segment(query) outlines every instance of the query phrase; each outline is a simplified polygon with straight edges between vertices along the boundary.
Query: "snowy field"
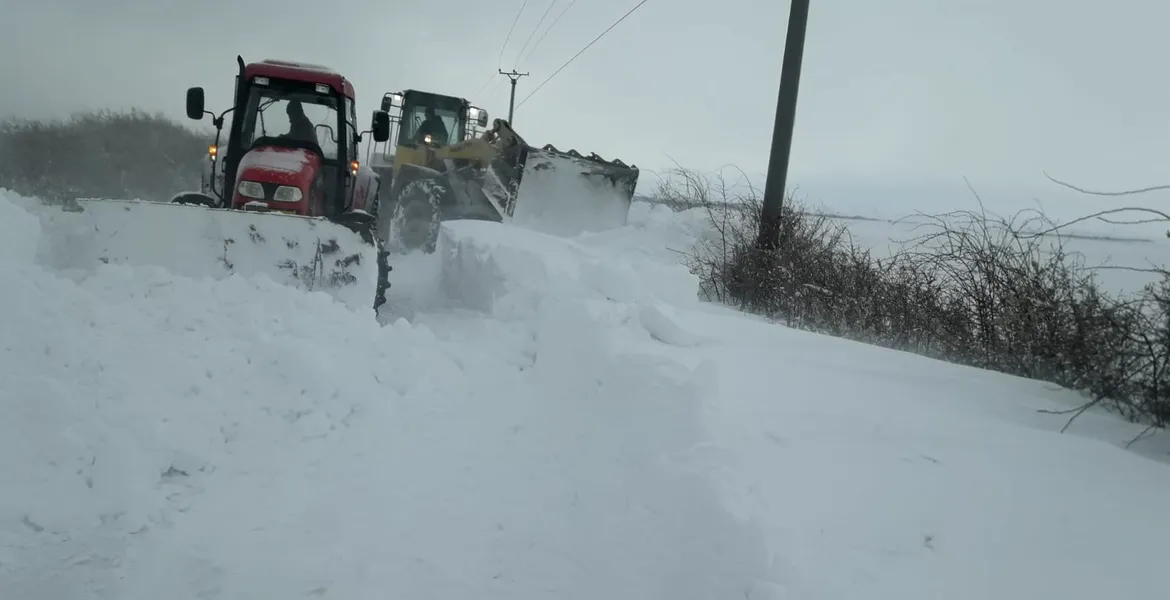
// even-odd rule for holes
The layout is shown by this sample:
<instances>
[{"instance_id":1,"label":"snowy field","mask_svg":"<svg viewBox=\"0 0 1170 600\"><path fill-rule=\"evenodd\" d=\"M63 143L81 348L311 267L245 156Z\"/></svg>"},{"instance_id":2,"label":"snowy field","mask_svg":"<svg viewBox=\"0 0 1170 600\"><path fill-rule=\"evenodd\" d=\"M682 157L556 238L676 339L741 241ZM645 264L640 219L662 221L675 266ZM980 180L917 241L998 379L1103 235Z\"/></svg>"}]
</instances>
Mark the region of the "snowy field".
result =
<instances>
[{"instance_id":1,"label":"snowy field","mask_svg":"<svg viewBox=\"0 0 1170 600\"><path fill-rule=\"evenodd\" d=\"M1069 226L1068 231L1059 242L1067 253L1075 255L1085 267L1094 268L1095 275L1105 289L1115 294L1136 292L1145 284L1159 280L1156 275L1135 270L1148 269L1152 266L1170 267L1170 240L1165 236L1170 224L1149 224L1122 226L1090 221ZM912 215L905 217L882 220L872 219L833 219L847 227L854 240L860 245L873 249L875 257L887 255L920 236L937 231L932 224L922 217ZM1059 243L1053 236L1046 239L1048 245ZM1127 216L1118 218L1134 218L1132 214Z\"/></svg>"},{"instance_id":2,"label":"snowy field","mask_svg":"<svg viewBox=\"0 0 1170 600\"><path fill-rule=\"evenodd\" d=\"M707 231L701 213L674 214L637 203L626 228L567 240L483 222L447 222L436 255L398 257L391 298L380 315L256 276L186 278L149 266L94 265L84 273L59 274L45 257L59 234L47 208L0 191L0 341L0 591L19 600L277 598L911 600L1162 598L1170 473L1168 436L1153 436L1123 448L1141 429L1101 413L1087 413L1062 435L1066 417L1038 413L1078 405L1081 398L1051 386L789 329L696 301L696 281L678 262L678 253Z\"/></svg>"}]
</instances>

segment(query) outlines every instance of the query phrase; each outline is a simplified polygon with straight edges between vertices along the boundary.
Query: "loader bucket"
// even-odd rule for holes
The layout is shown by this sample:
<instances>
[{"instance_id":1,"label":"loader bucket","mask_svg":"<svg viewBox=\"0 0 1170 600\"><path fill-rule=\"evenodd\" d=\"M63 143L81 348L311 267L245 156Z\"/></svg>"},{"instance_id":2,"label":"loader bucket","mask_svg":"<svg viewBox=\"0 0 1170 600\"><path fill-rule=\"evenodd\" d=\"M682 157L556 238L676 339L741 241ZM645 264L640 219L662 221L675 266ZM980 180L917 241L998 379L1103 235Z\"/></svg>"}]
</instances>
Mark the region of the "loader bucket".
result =
<instances>
[{"instance_id":1,"label":"loader bucket","mask_svg":"<svg viewBox=\"0 0 1170 600\"><path fill-rule=\"evenodd\" d=\"M279 213L218 209L188 204L96 199L79 201L53 220L60 220L61 227L54 227L50 260L56 268L93 270L101 263L161 267L176 275L195 278L264 275L277 282L297 289L324 291L353 309L366 310L381 303L388 283L385 257L368 224L342 222Z\"/></svg>"},{"instance_id":2,"label":"loader bucket","mask_svg":"<svg viewBox=\"0 0 1170 600\"><path fill-rule=\"evenodd\" d=\"M620 227L626 224L639 173L636 167L626 165L619 160L607 161L595 155L585 156L573 150L563 153L549 144L542 148L528 147L519 183L516 189L511 212L512 223L518 226L558 236L572 236L585 232L594 232Z\"/></svg>"},{"instance_id":3,"label":"loader bucket","mask_svg":"<svg viewBox=\"0 0 1170 600\"><path fill-rule=\"evenodd\" d=\"M639 172L637 168L617 161L606 161L594 155L587 157L574 151L562 152L552 147L515 146L501 154L487 170L446 165L444 171L411 164L401 165L385 198L380 200L378 233L388 248L400 253L421 250L429 253L435 250L441 221L467 219L503 222L549 234L569 237L585 232L600 231L625 226Z\"/></svg>"}]
</instances>

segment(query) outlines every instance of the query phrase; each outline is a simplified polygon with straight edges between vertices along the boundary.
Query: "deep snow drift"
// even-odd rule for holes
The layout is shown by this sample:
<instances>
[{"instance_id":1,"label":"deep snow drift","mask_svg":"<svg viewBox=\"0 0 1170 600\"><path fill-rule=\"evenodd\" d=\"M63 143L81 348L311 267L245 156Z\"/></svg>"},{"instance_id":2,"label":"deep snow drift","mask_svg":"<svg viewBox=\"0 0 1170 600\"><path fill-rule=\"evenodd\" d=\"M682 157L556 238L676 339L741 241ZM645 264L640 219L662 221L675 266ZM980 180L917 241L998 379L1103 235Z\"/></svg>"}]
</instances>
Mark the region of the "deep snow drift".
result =
<instances>
[{"instance_id":1,"label":"deep snow drift","mask_svg":"<svg viewBox=\"0 0 1170 600\"><path fill-rule=\"evenodd\" d=\"M296 290L259 277L195 280L147 267L101 265L66 278L45 265L41 242L54 236L44 209L0 192L0 339L5 350L0 375L0 589L15 598L696 598L1156 598L1166 593L1158 571L1170 525L1163 516L1170 489L1168 465L1137 454L1165 453L1164 437L1120 448L1138 429L1101 413L1085 415L1068 435L1055 433L1065 420L1035 410L1065 408L1077 399L1040 384L775 326L697 301L694 280L676 260L703 228L701 213L674 215L636 204L628 227L566 240L489 223L447 223L436 254L397 259L391 298L378 320L369 309L350 310L325 293Z\"/></svg>"},{"instance_id":2,"label":"deep snow drift","mask_svg":"<svg viewBox=\"0 0 1170 600\"><path fill-rule=\"evenodd\" d=\"M225 278L233 274L248 276L262 275L289 286L310 290L321 290L353 308L373 307L378 281L377 250L363 242L358 234L342 225L324 220L275 213L269 214L142 201L86 200L79 202L78 210L39 211L47 229L38 246L39 262L62 274L91 271L99 264L119 264L162 267L174 275L195 278Z\"/></svg>"}]
</instances>

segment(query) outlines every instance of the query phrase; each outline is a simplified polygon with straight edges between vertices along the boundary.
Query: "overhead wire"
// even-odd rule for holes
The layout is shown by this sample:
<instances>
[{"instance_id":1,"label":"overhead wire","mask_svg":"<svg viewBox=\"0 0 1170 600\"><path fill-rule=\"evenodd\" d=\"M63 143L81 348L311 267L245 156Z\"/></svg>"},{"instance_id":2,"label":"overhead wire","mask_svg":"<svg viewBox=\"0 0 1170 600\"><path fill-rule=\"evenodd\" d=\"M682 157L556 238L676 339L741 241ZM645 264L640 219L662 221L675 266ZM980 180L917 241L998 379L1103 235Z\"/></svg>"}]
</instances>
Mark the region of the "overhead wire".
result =
<instances>
[{"instance_id":1,"label":"overhead wire","mask_svg":"<svg viewBox=\"0 0 1170 600\"><path fill-rule=\"evenodd\" d=\"M547 78L543 81L516 106L518 108L534 95L550 81L560 72L568 66L593 45L619 24L650 0L642 0L590 42Z\"/></svg>"},{"instance_id":2,"label":"overhead wire","mask_svg":"<svg viewBox=\"0 0 1170 600\"><path fill-rule=\"evenodd\" d=\"M524 0L516 15L507 35L501 47L498 59L498 69L502 69L502 58L508 42L510 39L517 23L527 5L529 0Z\"/></svg>"},{"instance_id":3,"label":"overhead wire","mask_svg":"<svg viewBox=\"0 0 1170 600\"><path fill-rule=\"evenodd\" d=\"M518 59L517 68L521 68L528 58L532 56L551 30L556 27L559 22L578 0L571 0L565 8L558 15L544 32L537 40L528 54Z\"/></svg>"},{"instance_id":4,"label":"overhead wire","mask_svg":"<svg viewBox=\"0 0 1170 600\"><path fill-rule=\"evenodd\" d=\"M497 74L493 73L488 77L472 97L478 97L488 86L491 82L495 80Z\"/></svg>"},{"instance_id":5,"label":"overhead wire","mask_svg":"<svg viewBox=\"0 0 1170 600\"><path fill-rule=\"evenodd\" d=\"M536 24L518 53L514 65L516 67L520 57L528 47L536 33L545 20L552 9L556 5L559 0L552 0Z\"/></svg>"},{"instance_id":6,"label":"overhead wire","mask_svg":"<svg viewBox=\"0 0 1170 600\"><path fill-rule=\"evenodd\" d=\"M506 79L497 75L496 84L495 86L491 88L489 92L485 95L483 99L485 102L493 98L503 89Z\"/></svg>"},{"instance_id":7,"label":"overhead wire","mask_svg":"<svg viewBox=\"0 0 1170 600\"><path fill-rule=\"evenodd\" d=\"M516 25L526 6L529 0L524 0L515 16L511 27L500 48L498 60L498 70L502 69L502 57ZM473 96L479 96L495 78L498 73L492 73L477 90Z\"/></svg>"}]
</instances>

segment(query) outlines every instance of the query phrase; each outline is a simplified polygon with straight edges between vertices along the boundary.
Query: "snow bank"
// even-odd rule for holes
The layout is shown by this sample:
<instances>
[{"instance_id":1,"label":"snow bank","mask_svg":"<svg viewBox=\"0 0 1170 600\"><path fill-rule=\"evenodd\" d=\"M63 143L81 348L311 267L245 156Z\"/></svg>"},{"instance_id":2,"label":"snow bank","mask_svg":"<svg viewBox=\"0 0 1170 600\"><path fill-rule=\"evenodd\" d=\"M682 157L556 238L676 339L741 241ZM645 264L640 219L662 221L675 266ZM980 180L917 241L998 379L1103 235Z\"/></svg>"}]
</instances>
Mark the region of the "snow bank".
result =
<instances>
[{"instance_id":1,"label":"snow bank","mask_svg":"<svg viewBox=\"0 0 1170 600\"><path fill-rule=\"evenodd\" d=\"M498 319L523 321L570 304L596 324L640 327L649 335L683 345L700 343L671 318L675 307L697 305L697 280L681 265L656 263L648 258L606 251L584 244L496 223L479 221L453 221L442 224L437 252L442 258L440 284L447 297L464 307L484 312Z\"/></svg>"},{"instance_id":2,"label":"snow bank","mask_svg":"<svg viewBox=\"0 0 1170 600\"><path fill-rule=\"evenodd\" d=\"M441 258L441 284L448 295L473 308L501 316L503 312L519 305L522 316L537 303L549 298L584 298L634 304L663 303L681 306L694 306L698 301L698 279L680 262L681 254L689 251L700 228L692 221L696 214L673 215L646 209L644 203L637 203L631 212L632 226L568 239L493 222L468 220L445 222L441 225L437 253Z\"/></svg>"},{"instance_id":3,"label":"snow bank","mask_svg":"<svg viewBox=\"0 0 1170 600\"><path fill-rule=\"evenodd\" d=\"M8 192L0 187L0 240L2 240L4 252L0 254L0 262L5 262L13 265L30 264L36 259L41 232L39 220L21 206L7 200ZM21 197L22 202L28 201Z\"/></svg>"},{"instance_id":4,"label":"snow bank","mask_svg":"<svg viewBox=\"0 0 1170 600\"><path fill-rule=\"evenodd\" d=\"M81 202L82 212L42 206L39 211L46 235L39 252L41 262L54 270L84 274L105 263L160 267L178 276L220 279L234 275L265 278L294 288L324 292L354 310L371 312L377 288L376 251L351 230L327 221L274 213L268 214L209 209L195 206L134 201L97 200Z\"/></svg>"}]
</instances>

